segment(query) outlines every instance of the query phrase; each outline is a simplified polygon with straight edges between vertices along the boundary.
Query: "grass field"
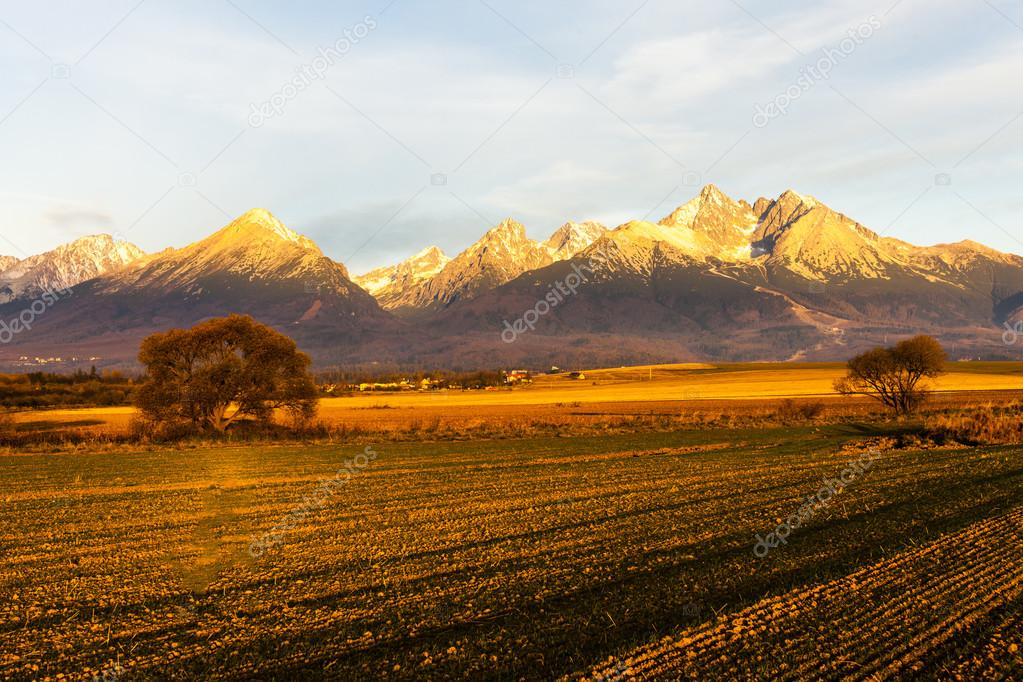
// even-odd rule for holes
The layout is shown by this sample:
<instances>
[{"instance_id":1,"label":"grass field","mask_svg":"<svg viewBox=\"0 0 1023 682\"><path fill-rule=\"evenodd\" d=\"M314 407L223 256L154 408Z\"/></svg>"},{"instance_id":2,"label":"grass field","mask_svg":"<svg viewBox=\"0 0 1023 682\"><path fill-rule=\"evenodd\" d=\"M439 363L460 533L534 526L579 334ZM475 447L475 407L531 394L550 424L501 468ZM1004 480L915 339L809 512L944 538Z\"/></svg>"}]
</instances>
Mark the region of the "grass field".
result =
<instances>
[{"instance_id":1,"label":"grass field","mask_svg":"<svg viewBox=\"0 0 1023 682\"><path fill-rule=\"evenodd\" d=\"M831 383L845 372L842 364L784 364L750 363L721 365L693 364L634 367L586 371L582 381L559 375L539 376L532 385L492 391L456 391L372 393L321 400L319 418L328 424L344 424L369 430L404 429L413 420L425 423L436 421L458 427L545 418L587 422L586 418L650 413L657 414L718 410L726 403L730 410L749 411L763 410L763 404L789 397L831 399L860 413L873 404L867 399L838 398ZM1011 391L1023 391L1023 363L997 362L949 363L949 372L934 382L935 398L954 404L964 396L968 400L987 400L986 393L1000 392L1003 399ZM21 412L15 418L23 424L37 424L36 428L66 425L89 430L125 433L135 412L132 407L102 407ZM745 407L737 405L741 400L750 404Z\"/></svg>"},{"instance_id":2,"label":"grass field","mask_svg":"<svg viewBox=\"0 0 1023 682\"><path fill-rule=\"evenodd\" d=\"M0 456L0 679L88 679L106 672L124 679L409 679L696 678L1021 679L1023 638L1023 463L1017 447L892 450L886 437L904 426L849 424L749 430L697 430L588 437L373 444L375 458L312 507L304 502L364 447L317 445L162 449L113 453L10 453ZM873 466L762 559L754 555L755 535L767 535L831 478L867 450L880 452ZM249 544L284 520L279 543L253 558Z\"/></svg>"}]
</instances>

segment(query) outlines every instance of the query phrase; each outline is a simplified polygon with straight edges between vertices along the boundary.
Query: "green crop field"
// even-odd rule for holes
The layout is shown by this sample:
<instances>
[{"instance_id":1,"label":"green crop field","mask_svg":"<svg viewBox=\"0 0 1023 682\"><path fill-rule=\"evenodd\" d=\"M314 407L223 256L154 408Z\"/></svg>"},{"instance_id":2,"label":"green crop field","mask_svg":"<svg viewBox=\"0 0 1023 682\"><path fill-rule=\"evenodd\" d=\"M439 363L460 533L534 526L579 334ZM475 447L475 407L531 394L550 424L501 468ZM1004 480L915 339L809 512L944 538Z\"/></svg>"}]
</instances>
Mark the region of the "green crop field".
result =
<instances>
[{"instance_id":1,"label":"green crop field","mask_svg":"<svg viewBox=\"0 0 1023 682\"><path fill-rule=\"evenodd\" d=\"M881 426L834 425L754 430L715 430L516 440L160 449L102 454L0 454L0 679L168 679L575 678L728 678L770 674L783 677L1020 678L1023 592L1023 460L1017 448L891 449ZM873 463L763 556L754 555L756 540L776 530L829 480L876 448Z\"/></svg>"}]
</instances>

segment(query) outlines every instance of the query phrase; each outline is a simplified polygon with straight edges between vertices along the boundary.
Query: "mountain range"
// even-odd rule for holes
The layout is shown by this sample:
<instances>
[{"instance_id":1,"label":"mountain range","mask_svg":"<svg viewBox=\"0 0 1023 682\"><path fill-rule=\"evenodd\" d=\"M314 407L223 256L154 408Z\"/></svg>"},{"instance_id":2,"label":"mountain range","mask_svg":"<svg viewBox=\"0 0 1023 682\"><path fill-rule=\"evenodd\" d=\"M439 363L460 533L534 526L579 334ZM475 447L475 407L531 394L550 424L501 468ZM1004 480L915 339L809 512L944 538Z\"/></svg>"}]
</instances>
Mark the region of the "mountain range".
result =
<instances>
[{"instance_id":1,"label":"mountain range","mask_svg":"<svg viewBox=\"0 0 1023 682\"><path fill-rule=\"evenodd\" d=\"M376 296L381 305L401 316L418 317L444 309L502 285L527 272L540 269L553 263L570 258L597 239L607 229L596 223L568 223L555 232L546 242L539 243L527 238L524 226L509 218L487 232L483 237L453 259L449 259L434 246L395 267L395 273L401 273L388 288L373 293L367 279L382 271L374 271L354 280ZM423 254L437 254L433 260L424 260Z\"/></svg>"},{"instance_id":2,"label":"mountain range","mask_svg":"<svg viewBox=\"0 0 1023 682\"><path fill-rule=\"evenodd\" d=\"M121 267L142 257L145 253L135 245L122 241L115 241L110 235L103 234L83 237L45 253L28 257L23 260L10 256L0 256L0 302L7 302L21 298L37 297L45 289L64 289Z\"/></svg>"},{"instance_id":3,"label":"mountain range","mask_svg":"<svg viewBox=\"0 0 1023 682\"><path fill-rule=\"evenodd\" d=\"M104 364L131 365L141 338L152 332L233 312L248 313L290 335L322 366L443 367L457 369L518 365L536 368L702 360L836 360L894 338L923 332L939 337L955 357L1020 358L1022 344L1004 342L1002 333L1023 315L1023 259L970 241L922 247L878 234L811 197L788 190L775 199L735 200L712 185L656 223L632 220L611 230L596 222L567 222L543 242L530 239L521 223L506 219L452 259L431 246L400 263L356 276L264 209L253 209L205 239L181 248L150 254L105 235L88 237L26 260L0 259L0 323L9 325L47 288L71 287L71 292L32 317L30 328L0 334L0 363L24 366L24 357L101 357Z\"/></svg>"}]
</instances>

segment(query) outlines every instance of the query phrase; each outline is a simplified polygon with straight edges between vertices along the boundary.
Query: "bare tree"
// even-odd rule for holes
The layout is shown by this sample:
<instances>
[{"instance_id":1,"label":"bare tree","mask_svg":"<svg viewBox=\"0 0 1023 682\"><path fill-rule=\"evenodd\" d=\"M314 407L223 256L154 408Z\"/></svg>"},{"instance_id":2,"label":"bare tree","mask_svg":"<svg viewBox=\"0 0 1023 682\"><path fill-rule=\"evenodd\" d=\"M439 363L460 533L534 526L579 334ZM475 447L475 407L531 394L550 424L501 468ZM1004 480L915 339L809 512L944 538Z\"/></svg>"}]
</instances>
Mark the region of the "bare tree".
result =
<instances>
[{"instance_id":1,"label":"bare tree","mask_svg":"<svg viewBox=\"0 0 1023 682\"><path fill-rule=\"evenodd\" d=\"M861 394L875 398L898 414L907 414L918 408L926 398L927 390L920 382L925 378L933 378L943 373L947 354L937 340L929 336L921 335L900 342L889 348L879 347L856 356L847 362L848 374L834 382L835 390L842 394Z\"/></svg>"}]
</instances>

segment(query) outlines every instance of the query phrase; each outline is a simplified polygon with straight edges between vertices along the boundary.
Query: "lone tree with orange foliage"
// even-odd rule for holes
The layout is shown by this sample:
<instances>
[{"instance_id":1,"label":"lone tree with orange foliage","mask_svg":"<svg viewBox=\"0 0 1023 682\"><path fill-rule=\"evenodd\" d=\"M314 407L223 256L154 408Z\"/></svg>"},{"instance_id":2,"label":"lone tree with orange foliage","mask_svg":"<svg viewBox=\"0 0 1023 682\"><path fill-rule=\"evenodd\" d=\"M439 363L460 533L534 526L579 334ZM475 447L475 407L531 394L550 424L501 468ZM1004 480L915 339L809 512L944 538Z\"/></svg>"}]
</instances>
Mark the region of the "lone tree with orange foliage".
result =
<instances>
[{"instance_id":1,"label":"lone tree with orange foliage","mask_svg":"<svg viewBox=\"0 0 1023 682\"><path fill-rule=\"evenodd\" d=\"M944 372L944 365L947 358L945 351L937 340L929 336L920 335L910 339L904 340L889 348L878 347L849 359L847 364L848 375L834 382L835 390L844 395L857 394L867 395L878 400L898 414L907 414L918 408L926 398L927 389L919 383L924 378L934 378Z\"/></svg>"},{"instance_id":2,"label":"lone tree with orange foliage","mask_svg":"<svg viewBox=\"0 0 1023 682\"><path fill-rule=\"evenodd\" d=\"M274 410L282 408L298 419L309 419L315 414L318 400L315 382L308 370L310 358L298 350L293 340L248 316L231 315L205 321L189 329L175 329L149 336L142 342L138 358L147 370L147 379L135 392L135 404L146 418L158 423L191 423L197 427L223 432L237 421L248 417L266 423L271 421Z\"/></svg>"}]
</instances>

